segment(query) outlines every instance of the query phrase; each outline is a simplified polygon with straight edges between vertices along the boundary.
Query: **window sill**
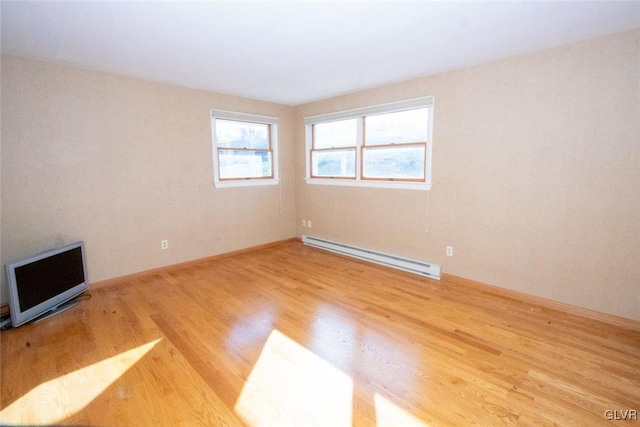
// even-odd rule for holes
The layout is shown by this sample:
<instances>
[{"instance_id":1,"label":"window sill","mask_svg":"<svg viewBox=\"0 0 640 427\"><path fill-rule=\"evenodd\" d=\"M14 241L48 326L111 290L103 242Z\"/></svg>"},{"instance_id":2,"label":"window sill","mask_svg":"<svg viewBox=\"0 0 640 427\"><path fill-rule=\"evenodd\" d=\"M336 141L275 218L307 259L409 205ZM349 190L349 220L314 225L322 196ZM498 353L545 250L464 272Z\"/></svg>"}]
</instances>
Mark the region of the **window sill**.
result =
<instances>
[{"instance_id":1,"label":"window sill","mask_svg":"<svg viewBox=\"0 0 640 427\"><path fill-rule=\"evenodd\" d=\"M258 186L278 185L280 180L276 178L277 179L247 179L241 180L219 181L214 181L215 188L249 187Z\"/></svg>"},{"instance_id":2,"label":"window sill","mask_svg":"<svg viewBox=\"0 0 640 427\"><path fill-rule=\"evenodd\" d=\"M347 186L355 187L374 188L398 189L409 190L429 191L431 188L431 183L422 183L393 181L366 181L334 179L305 178L307 184L318 185Z\"/></svg>"}]
</instances>

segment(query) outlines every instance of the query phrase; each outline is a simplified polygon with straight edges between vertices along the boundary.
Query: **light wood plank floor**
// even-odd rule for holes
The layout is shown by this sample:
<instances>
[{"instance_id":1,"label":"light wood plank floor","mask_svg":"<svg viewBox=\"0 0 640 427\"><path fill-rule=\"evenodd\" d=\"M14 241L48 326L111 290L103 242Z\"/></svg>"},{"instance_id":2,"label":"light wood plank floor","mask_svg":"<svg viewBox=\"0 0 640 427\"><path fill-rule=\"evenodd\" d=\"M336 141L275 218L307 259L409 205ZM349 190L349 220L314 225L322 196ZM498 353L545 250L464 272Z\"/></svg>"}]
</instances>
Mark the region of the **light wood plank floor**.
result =
<instances>
[{"instance_id":1,"label":"light wood plank floor","mask_svg":"<svg viewBox=\"0 0 640 427\"><path fill-rule=\"evenodd\" d=\"M459 282L436 281L327 253L295 242L142 277L131 281L90 291L93 297L72 310L38 324L31 324L1 333L1 423L17 424L150 425L306 425L340 426L543 425L586 426L606 424L629 425L638 423L633 411L640 411L640 332L532 304Z\"/></svg>"}]
</instances>

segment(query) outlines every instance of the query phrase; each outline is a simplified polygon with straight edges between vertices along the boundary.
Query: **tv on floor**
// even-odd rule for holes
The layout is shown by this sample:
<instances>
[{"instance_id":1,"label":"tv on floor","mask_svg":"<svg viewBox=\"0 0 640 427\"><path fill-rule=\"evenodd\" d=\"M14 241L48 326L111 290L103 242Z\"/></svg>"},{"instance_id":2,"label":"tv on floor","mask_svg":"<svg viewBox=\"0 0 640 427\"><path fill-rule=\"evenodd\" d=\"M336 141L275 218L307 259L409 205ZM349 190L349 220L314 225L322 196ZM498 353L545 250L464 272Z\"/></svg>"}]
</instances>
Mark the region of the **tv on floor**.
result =
<instances>
[{"instance_id":1,"label":"tv on floor","mask_svg":"<svg viewBox=\"0 0 640 427\"><path fill-rule=\"evenodd\" d=\"M9 303L11 322L13 327L21 325L37 318L43 318L64 311L74 305L73 299L88 289L88 284L84 241L71 244L46 251L20 261L5 265L9 294Z\"/></svg>"}]
</instances>

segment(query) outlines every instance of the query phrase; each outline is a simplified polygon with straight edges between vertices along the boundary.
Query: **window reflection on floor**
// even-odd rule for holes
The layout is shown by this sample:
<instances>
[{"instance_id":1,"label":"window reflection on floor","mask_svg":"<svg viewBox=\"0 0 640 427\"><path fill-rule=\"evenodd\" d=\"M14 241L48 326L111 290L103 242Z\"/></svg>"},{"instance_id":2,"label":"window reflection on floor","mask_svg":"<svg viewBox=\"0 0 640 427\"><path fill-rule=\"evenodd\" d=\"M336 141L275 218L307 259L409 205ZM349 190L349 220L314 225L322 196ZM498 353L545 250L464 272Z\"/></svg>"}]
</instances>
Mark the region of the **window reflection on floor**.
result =
<instances>
[{"instance_id":1,"label":"window reflection on floor","mask_svg":"<svg viewBox=\"0 0 640 427\"><path fill-rule=\"evenodd\" d=\"M89 404L149 352L161 339L157 339L148 343L64 375L40 384L5 408L0 411L0 419L3 424L53 424L67 419L80 411Z\"/></svg>"},{"instance_id":2,"label":"window reflection on floor","mask_svg":"<svg viewBox=\"0 0 640 427\"><path fill-rule=\"evenodd\" d=\"M353 385L351 378L282 333L274 329L267 340L260 355L249 376L237 401L234 409L244 422L250 425L316 425L351 426Z\"/></svg>"}]
</instances>

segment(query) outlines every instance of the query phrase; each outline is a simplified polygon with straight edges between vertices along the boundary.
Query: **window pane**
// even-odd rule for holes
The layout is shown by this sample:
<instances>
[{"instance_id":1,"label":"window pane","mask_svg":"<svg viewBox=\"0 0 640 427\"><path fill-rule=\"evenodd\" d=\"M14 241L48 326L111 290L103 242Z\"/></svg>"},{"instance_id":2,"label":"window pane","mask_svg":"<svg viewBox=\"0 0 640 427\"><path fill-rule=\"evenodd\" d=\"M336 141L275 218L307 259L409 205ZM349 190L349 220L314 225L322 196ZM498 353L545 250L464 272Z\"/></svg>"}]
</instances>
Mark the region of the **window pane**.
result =
<instances>
[{"instance_id":1,"label":"window pane","mask_svg":"<svg viewBox=\"0 0 640 427\"><path fill-rule=\"evenodd\" d=\"M355 178L355 149L343 149L341 150L332 150L314 151L311 153L312 175L318 177L332 177Z\"/></svg>"},{"instance_id":2,"label":"window pane","mask_svg":"<svg viewBox=\"0 0 640 427\"><path fill-rule=\"evenodd\" d=\"M315 149L342 147L355 147L357 142L357 119L348 119L339 121L316 124L313 126L314 138L313 144Z\"/></svg>"},{"instance_id":3,"label":"window pane","mask_svg":"<svg viewBox=\"0 0 640 427\"><path fill-rule=\"evenodd\" d=\"M219 161L220 179L256 178L271 177L272 175L271 151L220 150L219 150Z\"/></svg>"},{"instance_id":4,"label":"window pane","mask_svg":"<svg viewBox=\"0 0 640 427\"><path fill-rule=\"evenodd\" d=\"M270 149L269 138L269 130L270 126L266 124L250 123L246 122L216 119L216 142L218 147L225 148L265 149Z\"/></svg>"},{"instance_id":5,"label":"window pane","mask_svg":"<svg viewBox=\"0 0 640 427\"><path fill-rule=\"evenodd\" d=\"M363 178L369 178L417 179L425 179L425 151L426 147L423 143L422 145L414 145L383 147L372 147L363 149Z\"/></svg>"},{"instance_id":6,"label":"window pane","mask_svg":"<svg viewBox=\"0 0 640 427\"><path fill-rule=\"evenodd\" d=\"M399 143L422 142L427 142L428 108L418 109L378 115L369 116L365 117L365 145L375 145Z\"/></svg>"}]
</instances>

